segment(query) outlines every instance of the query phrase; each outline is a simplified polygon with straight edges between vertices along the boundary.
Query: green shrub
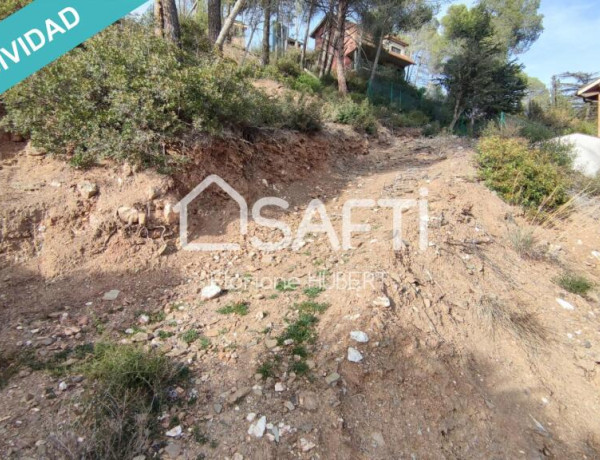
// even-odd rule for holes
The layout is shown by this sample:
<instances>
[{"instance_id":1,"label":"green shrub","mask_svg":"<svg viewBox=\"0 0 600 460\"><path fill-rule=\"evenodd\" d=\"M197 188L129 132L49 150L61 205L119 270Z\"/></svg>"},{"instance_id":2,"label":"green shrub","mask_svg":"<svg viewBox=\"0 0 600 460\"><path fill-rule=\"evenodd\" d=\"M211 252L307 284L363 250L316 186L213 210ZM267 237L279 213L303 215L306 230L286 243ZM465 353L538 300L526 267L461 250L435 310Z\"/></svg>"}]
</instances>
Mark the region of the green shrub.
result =
<instances>
[{"instance_id":1,"label":"green shrub","mask_svg":"<svg viewBox=\"0 0 600 460\"><path fill-rule=\"evenodd\" d=\"M539 122L528 120L523 120L522 125L520 131L520 135L528 140L532 143L549 140L557 136L556 132L547 126Z\"/></svg>"},{"instance_id":2,"label":"green shrub","mask_svg":"<svg viewBox=\"0 0 600 460\"><path fill-rule=\"evenodd\" d=\"M303 132L315 132L321 130L322 126L321 113L321 109L319 105L316 101L310 101L302 97L296 101L292 98L288 97L281 102L281 119L283 120L282 127Z\"/></svg>"},{"instance_id":3,"label":"green shrub","mask_svg":"<svg viewBox=\"0 0 600 460\"><path fill-rule=\"evenodd\" d=\"M0 20L4 20L4 19L17 11L32 2L34 0L3 0L0 4Z\"/></svg>"},{"instance_id":4,"label":"green shrub","mask_svg":"<svg viewBox=\"0 0 600 460\"><path fill-rule=\"evenodd\" d=\"M426 137L434 137L438 135L441 131L441 126L438 120L432 122L427 124L422 130L422 135Z\"/></svg>"},{"instance_id":5,"label":"green shrub","mask_svg":"<svg viewBox=\"0 0 600 460\"><path fill-rule=\"evenodd\" d=\"M583 276L572 273L567 272L558 277L555 281L558 285L567 291L578 295L585 296L589 290L593 288L593 283Z\"/></svg>"},{"instance_id":6,"label":"green shrub","mask_svg":"<svg viewBox=\"0 0 600 460\"><path fill-rule=\"evenodd\" d=\"M131 345L120 345L105 344L96 346L94 357L84 370L86 375L94 385L90 398L88 410L85 415L85 425L90 431L85 447L89 451L80 458L108 458L112 459L131 458L142 453L150 435L157 427L158 417L168 404L171 396L169 390L173 387L181 384L188 376L187 369L175 363L169 358L155 351L146 351L139 347Z\"/></svg>"},{"instance_id":7,"label":"green shrub","mask_svg":"<svg viewBox=\"0 0 600 460\"><path fill-rule=\"evenodd\" d=\"M375 134L377 131L377 120L373 108L367 100L363 101L362 103L358 104L349 99L345 99L337 108L335 116L335 121L344 124L348 124L358 131L366 132L368 134Z\"/></svg>"},{"instance_id":8,"label":"green shrub","mask_svg":"<svg viewBox=\"0 0 600 460\"><path fill-rule=\"evenodd\" d=\"M485 181L487 186L496 191L507 201L514 204L520 204L527 207L543 207L548 210L553 209L565 203L568 198L567 193L570 183L564 169L552 162L548 154L539 149L530 147L527 140L519 138L504 138L494 136L482 138L478 145L478 161L482 177Z\"/></svg>"},{"instance_id":9,"label":"green shrub","mask_svg":"<svg viewBox=\"0 0 600 460\"><path fill-rule=\"evenodd\" d=\"M299 63L299 53L290 52L282 56L275 62L275 66L278 72L283 75L287 77L291 77L295 79L302 74L302 70Z\"/></svg>"},{"instance_id":10,"label":"green shrub","mask_svg":"<svg viewBox=\"0 0 600 460\"><path fill-rule=\"evenodd\" d=\"M295 90L309 93L313 94L320 93L322 89L322 84L320 80L311 75L307 73L301 73L295 80L293 86Z\"/></svg>"},{"instance_id":11,"label":"green shrub","mask_svg":"<svg viewBox=\"0 0 600 460\"><path fill-rule=\"evenodd\" d=\"M145 165L172 163L177 159L165 153L169 146L181 144L183 138L195 130L218 135L224 129L269 126L290 126L311 131L321 122L318 114L304 106L294 107L271 100L262 92L254 88L245 73L234 63L216 59L210 54L181 51L163 39L154 37L149 26L125 20L99 34L15 87L3 95L8 114L2 121L8 129L30 137L34 145L53 154L64 155L76 166L87 167L105 158Z\"/></svg>"}]
</instances>

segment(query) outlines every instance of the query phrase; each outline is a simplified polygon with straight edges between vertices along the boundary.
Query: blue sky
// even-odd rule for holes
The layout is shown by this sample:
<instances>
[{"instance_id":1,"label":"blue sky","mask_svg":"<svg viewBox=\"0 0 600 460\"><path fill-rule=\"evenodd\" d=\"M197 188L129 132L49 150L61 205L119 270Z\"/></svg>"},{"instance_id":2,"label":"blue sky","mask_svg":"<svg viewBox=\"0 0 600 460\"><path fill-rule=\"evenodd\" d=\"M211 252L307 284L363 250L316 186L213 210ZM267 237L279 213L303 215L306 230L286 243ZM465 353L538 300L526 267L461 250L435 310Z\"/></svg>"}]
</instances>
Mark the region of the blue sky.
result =
<instances>
[{"instance_id":1,"label":"blue sky","mask_svg":"<svg viewBox=\"0 0 600 460\"><path fill-rule=\"evenodd\" d=\"M525 66L525 71L530 75L538 78L548 85L553 75L569 71L600 72L600 6L597 0L541 0L540 10L544 17L544 31L540 37L527 52L517 57ZM473 5L474 0L463 0L450 3ZM439 15L443 15L448 6L445 6Z\"/></svg>"},{"instance_id":2,"label":"blue sky","mask_svg":"<svg viewBox=\"0 0 600 460\"><path fill-rule=\"evenodd\" d=\"M597 0L572 0L568 2L563 0L541 0L541 12L544 16L544 31L541 36L528 51L518 58L525 64L525 71L530 75L538 78L549 86L552 75L569 71L600 72L600 5Z\"/></svg>"}]
</instances>

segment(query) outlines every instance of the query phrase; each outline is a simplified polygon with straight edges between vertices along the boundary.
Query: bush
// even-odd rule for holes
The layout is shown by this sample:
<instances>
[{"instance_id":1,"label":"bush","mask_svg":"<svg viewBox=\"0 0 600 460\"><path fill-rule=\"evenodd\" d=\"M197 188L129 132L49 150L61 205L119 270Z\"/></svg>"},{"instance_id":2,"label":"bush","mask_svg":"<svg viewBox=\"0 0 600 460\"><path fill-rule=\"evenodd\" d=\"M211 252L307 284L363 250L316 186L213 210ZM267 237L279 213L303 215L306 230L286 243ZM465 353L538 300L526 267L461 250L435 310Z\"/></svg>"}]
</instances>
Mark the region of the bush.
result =
<instances>
[{"instance_id":1,"label":"bush","mask_svg":"<svg viewBox=\"0 0 600 460\"><path fill-rule=\"evenodd\" d=\"M441 125L438 121L434 121L424 126L423 130L422 128L422 135L426 137L434 137L438 135L441 131Z\"/></svg>"},{"instance_id":2,"label":"bush","mask_svg":"<svg viewBox=\"0 0 600 460\"><path fill-rule=\"evenodd\" d=\"M315 132L321 130L322 126L321 115L321 109L319 105L316 101L309 101L302 97L297 101L288 96L281 104L282 118L283 122L282 127L297 130L303 132Z\"/></svg>"},{"instance_id":3,"label":"bush","mask_svg":"<svg viewBox=\"0 0 600 460\"><path fill-rule=\"evenodd\" d=\"M565 203L568 199L567 192L570 184L565 169L553 162L549 154L538 148L531 148L526 140L521 138L504 138L494 136L481 138L478 147L479 154L478 161L481 171L481 175L487 186L496 191L507 201L514 204L520 204L527 207L542 207L548 209L553 209Z\"/></svg>"},{"instance_id":4,"label":"bush","mask_svg":"<svg viewBox=\"0 0 600 460\"><path fill-rule=\"evenodd\" d=\"M375 134L377 131L377 120L374 113L373 108L367 100L366 100L359 104L355 103L350 99L345 99L337 108L335 116L335 121L344 124L348 124L352 126L357 130L371 134Z\"/></svg>"},{"instance_id":5,"label":"bush","mask_svg":"<svg viewBox=\"0 0 600 460\"><path fill-rule=\"evenodd\" d=\"M252 86L244 71L234 64L204 53L191 53L179 50L165 40L154 37L149 27L132 21L125 21L109 28L7 92L3 97L8 114L2 122L8 129L29 136L35 146L51 153L68 156L74 166L87 167L105 158L146 165L174 162L166 153L168 146L180 144L182 138L193 130L218 134L224 129L286 125L303 126L311 123L298 121L298 113L308 115L304 106L292 112L288 105L282 106Z\"/></svg>"},{"instance_id":6,"label":"bush","mask_svg":"<svg viewBox=\"0 0 600 460\"><path fill-rule=\"evenodd\" d=\"M322 84L320 80L307 73L303 73L295 79L293 85L293 89L299 91L313 94L320 93L322 89Z\"/></svg>"},{"instance_id":7,"label":"bush","mask_svg":"<svg viewBox=\"0 0 600 460\"><path fill-rule=\"evenodd\" d=\"M557 136L559 134L547 126L539 122L524 119L522 122L522 125L520 129L520 135L528 140L533 143L544 141L551 139Z\"/></svg>"},{"instance_id":8,"label":"bush","mask_svg":"<svg viewBox=\"0 0 600 460\"><path fill-rule=\"evenodd\" d=\"M278 59L275 63L275 67L279 73L287 77L296 78L302 74L302 70L299 63L299 54L294 52L288 52L283 56Z\"/></svg>"},{"instance_id":9,"label":"bush","mask_svg":"<svg viewBox=\"0 0 600 460\"><path fill-rule=\"evenodd\" d=\"M18 10L26 6L34 0L3 0L0 4L0 20L4 20L7 17L11 15Z\"/></svg>"},{"instance_id":10,"label":"bush","mask_svg":"<svg viewBox=\"0 0 600 460\"><path fill-rule=\"evenodd\" d=\"M157 418L169 403L171 390L187 378L187 368L173 363L171 359L155 351L145 351L141 348L131 345L120 345L104 344L96 346L94 357L85 370L87 377L94 383L94 387L85 420L86 425L91 432L87 447L88 453L82 457L105 458L131 458L142 453L150 434L157 429Z\"/></svg>"},{"instance_id":11,"label":"bush","mask_svg":"<svg viewBox=\"0 0 600 460\"><path fill-rule=\"evenodd\" d=\"M572 273L567 272L558 277L555 281L558 285L567 291L578 295L585 296L589 290L593 288L593 283L583 276Z\"/></svg>"}]
</instances>

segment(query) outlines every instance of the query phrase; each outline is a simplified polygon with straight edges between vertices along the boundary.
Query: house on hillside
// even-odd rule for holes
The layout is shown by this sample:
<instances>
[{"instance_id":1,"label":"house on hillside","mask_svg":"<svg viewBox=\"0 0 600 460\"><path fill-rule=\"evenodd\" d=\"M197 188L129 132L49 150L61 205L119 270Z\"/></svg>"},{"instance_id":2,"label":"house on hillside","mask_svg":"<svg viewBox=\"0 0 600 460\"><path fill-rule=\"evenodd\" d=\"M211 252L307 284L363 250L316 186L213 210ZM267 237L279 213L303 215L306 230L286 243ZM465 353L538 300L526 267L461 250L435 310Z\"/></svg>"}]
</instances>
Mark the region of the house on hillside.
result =
<instances>
[{"instance_id":1,"label":"house on hillside","mask_svg":"<svg viewBox=\"0 0 600 460\"><path fill-rule=\"evenodd\" d=\"M576 94L580 97L586 102L592 103L595 102L598 104L597 112L598 122L598 137L600 137L600 79L594 81L579 89Z\"/></svg>"},{"instance_id":2,"label":"house on hillside","mask_svg":"<svg viewBox=\"0 0 600 460\"><path fill-rule=\"evenodd\" d=\"M363 31L359 25L347 20L345 29L344 44L344 64L347 69L359 70L363 69L370 70L375 59L378 45L370 34ZM384 37L378 66L394 69L403 74L406 67L415 63L408 55L407 49L409 45L397 36L388 35ZM327 55L330 60L334 53L333 35L334 31L331 22L326 15L315 28L309 36L315 40L315 49L321 51L320 56L324 56L325 47L327 47ZM332 69L336 66L335 59L332 59Z\"/></svg>"}]
</instances>

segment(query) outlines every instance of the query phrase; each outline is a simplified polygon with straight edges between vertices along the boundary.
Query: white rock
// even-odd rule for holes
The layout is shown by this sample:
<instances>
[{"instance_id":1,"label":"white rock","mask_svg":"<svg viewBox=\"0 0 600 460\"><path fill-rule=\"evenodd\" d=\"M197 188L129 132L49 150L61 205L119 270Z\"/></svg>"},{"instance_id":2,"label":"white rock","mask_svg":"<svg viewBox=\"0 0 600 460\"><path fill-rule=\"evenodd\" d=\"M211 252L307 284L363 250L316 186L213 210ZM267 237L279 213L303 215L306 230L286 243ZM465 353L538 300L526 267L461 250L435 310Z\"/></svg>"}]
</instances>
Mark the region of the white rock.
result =
<instances>
[{"instance_id":1,"label":"white rock","mask_svg":"<svg viewBox=\"0 0 600 460\"><path fill-rule=\"evenodd\" d=\"M566 301L562 299L558 298L556 298L557 303L563 308L566 310L571 310L569 311L575 310L575 307L573 305Z\"/></svg>"},{"instance_id":2,"label":"white rock","mask_svg":"<svg viewBox=\"0 0 600 460\"><path fill-rule=\"evenodd\" d=\"M253 422L256 417L256 413L248 413L246 417L246 420L249 422Z\"/></svg>"},{"instance_id":3,"label":"white rock","mask_svg":"<svg viewBox=\"0 0 600 460\"><path fill-rule=\"evenodd\" d=\"M591 251L591 255L597 259L599 259L600 261L600 252L598 251Z\"/></svg>"},{"instance_id":4,"label":"white rock","mask_svg":"<svg viewBox=\"0 0 600 460\"><path fill-rule=\"evenodd\" d=\"M248 434L252 436L254 436L258 438L262 438L265 432L267 423L266 420L266 416L262 416L257 422L251 424L248 430Z\"/></svg>"},{"instance_id":5,"label":"white rock","mask_svg":"<svg viewBox=\"0 0 600 460\"><path fill-rule=\"evenodd\" d=\"M212 285L205 286L201 291L201 298L204 300L209 300L218 297L222 292L222 288L215 284L210 284Z\"/></svg>"},{"instance_id":6,"label":"white rock","mask_svg":"<svg viewBox=\"0 0 600 460\"><path fill-rule=\"evenodd\" d=\"M145 324L149 323L150 319L148 315L144 314L143 314L139 316L138 320L140 324Z\"/></svg>"},{"instance_id":7,"label":"white rock","mask_svg":"<svg viewBox=\"0 0 600 460\"><path fill-rule=\"evenodd\" d=\"M277 382L275 385L275 391L277 392L281 392L285 391L286 387L285 386L282 382Z\"/></svg>"},{"instance_id":8,"label":"white rock","mask_svg":"<svg viewBox=\"0 0 600 460\"><path fill-rule=\"evenodd\" d=\"M179 425L164 433L169 437L177 437L181 435L182 433L182 427Z\"/></svg>"},{"instance_id":9,"label":"white rock","mask_svg":"<svg viewBox=\"0 0 600 460\"><path fill-rule=\"evenodd\" d=\"M350 336L351 338L357 342L362 343L367 343L369 340L368 336L365 332L359 331L351 331Z\"/></svg>"},{"instance_id":10,"label":"white rock","mask_svg":"<svg viewBox=\"0 0 600 460\"><path fill-rule=\"evenodd\" d=\"M67 382L61 381L58 387L60 391L66 391L68 388Z\"/></svg>"},{"instance_id":11,"label":"white rock","mask_svg":"<svg viewBox=\"0 0 600 460\"><path fill-rule=\"evenodd\" d=\"M352 347L348 347L347 359L351 362L358 362L362 361L363 357L363 355L356 349Z\"/></svg>"},{"instance_id":12,"label":"white rock","mask_svg":"<svg viewBox=\"0 0 600 460\"><path fill-rule=\"evenodd\" d=\"M374 306L384 307L386 308L391 306L391 301L388 297L384 296L383 296L375 298L372 302Z\"/></svg>"},{"instance_id":13,"label":"white rock","mask_svg":"<svg viewBox=\"0 0 600 460\"><path fill-rule=\"evenodd\" d=\"M113 301L117 299L120 293L120 291L118 290L113 290L106 292L103 297L103 300L109 301Z\"/></svg>"},{"instance_id":14,"label":"white rock","mask_svg":"<svg viewBox=\"0 0 600 460\"><path fill-rule=\"evenodd\" d=\"M311 442L304 438L301 438L300 440L300 444L302 452L307 452L311 450L317 446L312 442Z\"/></svg>"}]
</instances>

